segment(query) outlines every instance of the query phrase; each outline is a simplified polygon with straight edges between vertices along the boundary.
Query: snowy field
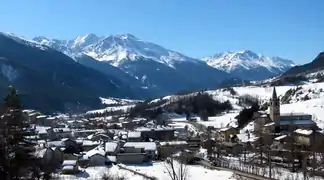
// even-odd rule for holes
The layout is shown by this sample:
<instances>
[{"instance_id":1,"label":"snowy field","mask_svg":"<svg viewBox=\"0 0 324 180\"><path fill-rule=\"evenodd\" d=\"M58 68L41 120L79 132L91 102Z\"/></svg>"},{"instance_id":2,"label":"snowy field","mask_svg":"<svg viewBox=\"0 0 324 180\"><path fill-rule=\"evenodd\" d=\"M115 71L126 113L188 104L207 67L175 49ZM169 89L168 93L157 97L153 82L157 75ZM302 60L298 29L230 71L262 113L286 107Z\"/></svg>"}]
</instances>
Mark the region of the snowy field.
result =
<instances>
[{"instance_id":1,"label":"snowy field","mask_svg":"<svg viewBox=\"0 0 324 180\"><path fill-rule=\"evenodd\" d=\"M144 178L143 176L137 175L130 171L122 169L115 165L111 167L90 167L83 170L85 171L77 175L58 175L59 179L65 180L82 179L90 179L92 180L101 179L104 174L106 173L114 175L122 176L126 178L126 180L143 180ZM196 180L201 179L208 180L217 178L217 180L227 180L231 179L234 180L232 172L226 171L210 170L198 165L187 165L187 180ZM166 167L164 162L155 162L150 165L121 165L124 167L138 172L139 173L144 174L151 177L155 177L159 180L169 180L170 178L168 175Z\"/></svg>"}]
</instances>

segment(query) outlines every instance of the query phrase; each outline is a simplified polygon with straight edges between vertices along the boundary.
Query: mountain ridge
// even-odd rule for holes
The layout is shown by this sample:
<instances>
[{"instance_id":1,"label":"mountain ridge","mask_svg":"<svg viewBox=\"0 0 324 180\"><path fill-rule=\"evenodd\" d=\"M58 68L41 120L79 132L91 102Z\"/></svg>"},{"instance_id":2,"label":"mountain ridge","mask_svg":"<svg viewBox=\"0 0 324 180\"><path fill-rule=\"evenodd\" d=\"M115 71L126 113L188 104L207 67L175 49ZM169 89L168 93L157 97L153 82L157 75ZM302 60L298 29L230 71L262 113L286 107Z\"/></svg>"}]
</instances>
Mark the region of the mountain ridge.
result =
<instances>
[{"instance_id":1,"label":"mountain ridge","mask_svg":"<svg viewBox=\"0 0 324 180\"><path fill-rule=\"evenodd\" d=\"M274 56L272 57L268 57L260 54L256 54L256 53L250 50L243 50L243 51L218 53L212 56L206 57L201 59L208 64L213 67L224 71L233 75L234 76L239 77L243 79L250 80L260 80L264 79L281 74L295 65L293 61Z\"/></svg>"}]
</instances>

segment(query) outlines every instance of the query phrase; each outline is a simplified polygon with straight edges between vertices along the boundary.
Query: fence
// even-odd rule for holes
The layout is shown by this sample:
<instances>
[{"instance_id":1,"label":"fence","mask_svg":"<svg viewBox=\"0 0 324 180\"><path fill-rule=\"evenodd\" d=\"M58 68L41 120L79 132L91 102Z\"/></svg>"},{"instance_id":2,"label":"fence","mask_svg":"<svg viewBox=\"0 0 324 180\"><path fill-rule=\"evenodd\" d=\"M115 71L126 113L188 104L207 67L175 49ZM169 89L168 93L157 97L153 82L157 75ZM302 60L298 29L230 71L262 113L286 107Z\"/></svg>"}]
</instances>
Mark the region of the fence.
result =
<instances>
[{"instance_id":1,"label":"fence","mask_svg":"<svg viewBox=\"0 0 324 180\"><path fill-rule=\"evenodd\" d=\"M242 162L238 161L235 161L215 160L216 166L234 170L235 171L239 171L263 177L272 179L289 180L303 180L308 179L317 180L324 179L320 177L311 177L306 173L301 173L299 172L293 173L287 170L287 169L276 167L272 165L270 169L269 166L260 167L262 166L256 164L252 165L246 164Z\"/></svg>"}]
</instances>

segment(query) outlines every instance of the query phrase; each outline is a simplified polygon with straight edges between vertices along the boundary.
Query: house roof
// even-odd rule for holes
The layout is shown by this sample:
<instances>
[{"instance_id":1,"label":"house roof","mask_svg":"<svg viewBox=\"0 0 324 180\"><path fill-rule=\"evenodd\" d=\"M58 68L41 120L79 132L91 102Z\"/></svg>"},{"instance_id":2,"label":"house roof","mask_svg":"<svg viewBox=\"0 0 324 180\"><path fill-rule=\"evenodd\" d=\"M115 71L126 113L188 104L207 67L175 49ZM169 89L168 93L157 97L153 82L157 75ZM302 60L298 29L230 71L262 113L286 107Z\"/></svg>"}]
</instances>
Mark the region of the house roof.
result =
<instances>
[{"instance_id":1,"label":"house roof","mask_svg":"<svg viewBox=\"0 0 324 180\"><path fill-rule=\"evenodd\" d=\"M87 156L90 158L95 155L98 154L98 155L105 156L105 152L103 148L104 147L99 146L87 152L86 155Z\"/></svg>"},{"instance_id":2,"label":"house roof","mask_svg":"<svg viewBox=\"0 0 324 180\"><path fill-rule=\"evenodd\" d=\"M62 166L73 166L77 165L77 160L64 160Z\"/></svg>"},{"instance_id":3,"label":"house roof","mask_svg":"<svg viewBox=\"0 0 324 180\"><path fill-rule=\"evenodd\" d=\"M311 130L300 129L296 129L294 132L298 134L307 135L311 135L313 131Z\"/></svg>"},{"instance_id":4,"label":"house roof","mask_svg":"<svg viewBox=\"0 0 324 180\"><path fill-rule=\"evenodd\" d=\"M65 171L72 170L70 171L74 170L74 166L70 165L65 165L67 166L63 166L62 168L63 172L65 169Z\"/></svg>"},{"instance_id":5,"label":"house roof","mask_svg":"<svg viewBox=\"0 0 324 180\"><path fill-rule=\"evenodd\" d=\"M151 131L175 131L175 129L171 127L162 126L158 126L154 128L142 127L135 129L138 131L144 132Z\"/></svg>"},{"instance_id":6,"label":"house roof","mask_svg":"<svg viewBox=\"0 0 324 180\"><path fill-rule=\"evenodd\" d=\"M301 112L292 112L290 113L280 113L280 116L311 116L311 114L309 114Z\"/></svg>"},{"instance_id":7,"label":"house roof","mask_svg":"<svg viewBox=\"0 0 324 180\"><path fill-rule=\"evenodd\" d=\"M282 135L280 136L277 137L273 139L278 141L283 139L287 137L287 135Z\"/></svg>"},{"instance_id":8,"label":"house roof","mask_svg":"<svg viewBox=\"0 0 324 180\"><path fill-rule=\"evenodd\" d=\"M116 157L117 156L106 156L106 161L109 162L117 162Z\"/></svg>"},{"instance_id":9,"label":"house roof","mask_svg":"<svg viewBox=\"0 0 324 180\"><path fill-rule=\"evenodd\" d=\"M43 158L45 154L48 150L53 151L51 149L45 148L44 149L36 150L35 152L35 156L41 158Z\"/></svg>"},{"instance_id":10,"label":"house roof","mask_svg":"<svg viewBox=\"0 0 324 180\"><path fill-rule=\"evenodd\" d=\"M71 129L69 128L54 128L53 131L56 132L71 132Z\"/></svg>"},{"instance_id":11,"label":"house roof","mask_svg":"<svg viewBox=\"0 0 324 180\"><path fill-rule=\"evenodd\" d=\"M161 147L162 146L171 145L185 145L189 144L185 141L167 141L163 142L160 142Z\"/></svg>"},{"instance_id":12,"label":"house roof","mask_svg":"<svg viewBox=\"0 0 324 180\"><path fill-rule=\"evenodd\" d=\"M116 142L106 142L105 145L105 151L108 152L115 152L116 149L118 145Z\"/></svg>"},{"instance_id":13,"label":"house roof","mask_svg":"<svg viewBox=\"0 0 324 180\"><path fill-rule=\"evenodd\" d=\"M46 118L48 116L44 115L40 115L36 117L37 119Z\"/></svg>"},{"instance_id":14,"label":"house roof","mask_svg":"<svg viewBox=\"0 0 324 180\"><path fill-rule=\"evenodd\" d=\"M132 132L128 132L128 138L140 138L141 136L141 132L135 131L130 131Z\"/></svg>"},{"instance_id":15,"label":"house roof","mask_svg":"<svg viewBox=\"0 0 324 180\"><path fill-rule=\"evenodd\" d=\"M126 142L124 145L124 147L129 147L140 148L144 148L144 150L156 150L156 146L155 142Z\"/></svg>"},{"instance_id":16,"label":"house roof","mask_svg":"<svg viewBox=\"0 0 324 180\"><path fill-rule=\"evenodd\" d=\"M264 125L264 127L268 127L274 125L276 123L272 122L270 123L268 123Z\"/></svg>"},{"instance_id":17,"label":"house roof","mask_svg":"<svg viewBox=\"0 0 324 180\"><path fill-rule=\"evenodd\" d=\"M291 124L298 125L306 125L315 124L315 122L311 120L301 120L295 119L297 120L282 120L280 121L280 125L287 125Z\"/></svg>"}]
</instances>

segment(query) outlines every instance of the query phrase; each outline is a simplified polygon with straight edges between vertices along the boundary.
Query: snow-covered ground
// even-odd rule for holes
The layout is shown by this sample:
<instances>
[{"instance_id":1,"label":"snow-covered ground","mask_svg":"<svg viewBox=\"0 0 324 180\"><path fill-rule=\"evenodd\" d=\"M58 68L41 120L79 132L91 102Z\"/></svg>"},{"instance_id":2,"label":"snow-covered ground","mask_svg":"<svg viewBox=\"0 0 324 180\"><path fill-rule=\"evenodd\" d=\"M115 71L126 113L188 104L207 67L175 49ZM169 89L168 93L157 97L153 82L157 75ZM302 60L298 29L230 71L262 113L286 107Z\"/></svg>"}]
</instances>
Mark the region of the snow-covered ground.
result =
<instances>
[{"instance_id":1,"label":"snow-covered ground","mask_svg":"<svg viewBox=\"0 0 324 180\"><path fill-rule=\"evenodd\" d=\"M120 110L125 112L131 108L135 106L136 105L124 105L122 106L109 107L102 109L94 110L86 112L86 114L101 113L103 113L107 111L118 111Z\"/></svg>"},{"instance_id":2,"label":"snow-covered ground","mask_svg":"<svg viewBox=\"0 0 324 180\"><path fill-rule=\"evenodd\" d=\"M106 98L100 97L100 99L102 103L102 104L109 105L125 105L134 104L140 102L140 100L125 99L115 98L111 98L113 97Z\"/></svg>"},{"instance_id":3,"label":"snow-covered ground","mask_svg":"<svg viewBox=\"0 0 324 180\"><path fill-rule=\"evenodd\" d=\"M113 175L123 176L128 180L144 180L143 176L137 175L130 171L122 169L115 165L111 167L90 167L83 170L85 171L77 175L55 175L62 179L66 180L83 179L100 179L106 173ZM185 168L187 168L187 180L192 180L205 179L203 180L215 179L216 176L218 180L226 180L233 179L233 173L228 171L223 171L213 170L207 169L201 166L195 165L189 165ZM170 179L170 178L167 172L166 166L164 162L155 162L150 165L121 165L126 168L133 170L151 177L155 177L159 180L166 180ZM178 164L176 162L176 168L178 168Z\"/></svg>"}]
</instances>

